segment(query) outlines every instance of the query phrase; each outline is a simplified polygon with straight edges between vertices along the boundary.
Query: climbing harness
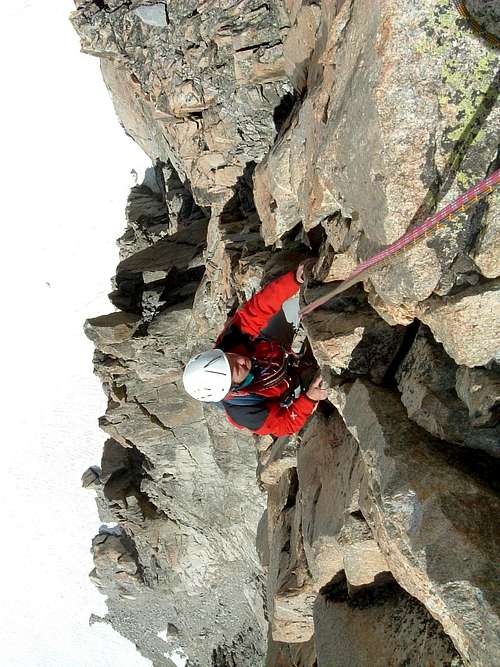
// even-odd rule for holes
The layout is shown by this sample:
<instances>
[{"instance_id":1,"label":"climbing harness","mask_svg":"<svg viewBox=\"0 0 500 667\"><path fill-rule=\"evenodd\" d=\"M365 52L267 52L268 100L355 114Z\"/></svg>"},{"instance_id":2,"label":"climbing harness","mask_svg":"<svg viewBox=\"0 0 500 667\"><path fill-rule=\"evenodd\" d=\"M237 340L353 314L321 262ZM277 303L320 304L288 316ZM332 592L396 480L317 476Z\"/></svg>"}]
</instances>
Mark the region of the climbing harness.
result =
<instances>
[{"instance_id":1,"label":"climbing harness","mask_svg":"<svg viewBox=\"0 0 500 667\"><path fill-rule=\"evenodd\" d=\"M304 370L311 365L305 358L305 353L296 353L291 350L287 350L284 346L265 335L260 335L253 341L254 345L265 345L269 347L267 351L260 350L261 360L252 354L252 372L256 378L249 385L241 388L233 387L224 400L235 405L244 405L252 402L247 397L256 396L256 392L269 389L283 383L286 387L279 399L281 407L288 407L297 395L297 391L301 384L301 369Z\"/></svg>"},{"instance_id":2,"label":"climbing harness","mask_svg":"<svg viewBox=\"0 0 500 667\"><path fill-rule=\"evenodd\" d=\"M486 31L470 13L466 5L464 0L452 0L457 10L460 14L467 22L474 33L478 36L483 38L492 46L496 48L500 48L500 39L493 34Z\"/></svg>"},{"instance_id":3,"label":"climbing harness","mask_svg":"<svg viewBox=\"0 0 500 667\"><path fill-rule=\"evenodd\" d=\"M500 169L498 169L441 210L401 236L400 238L371 257L360 263L348 277L338 286L321 297L306 305L300 312L301 317L308 314L334 297L348 289L355 284L367 278L369 271L379 267L399 253L406 250L415 243L421 240L448 221L452 220L455 213L462 212L482 198L490 194L500 183Z\"/></svg>"},{"instance_id":4,"label":"climbing harness","mask_svg":"<svg viewBox=\"0 0 500 667\"><path fill-rule=\"evenodd\" d=\"M254 348L260 347L258 357L251 353L252 369L251 371L255 378L250 385L240 388L233 386L228 396L232 398L235 396L242 396L260 390L268 389L281 383L287 376L287 370L289 362L289 354L286 349L282 345L266 336L262 335L255 338L251 343Z\"/></svg>"}]
</instances>

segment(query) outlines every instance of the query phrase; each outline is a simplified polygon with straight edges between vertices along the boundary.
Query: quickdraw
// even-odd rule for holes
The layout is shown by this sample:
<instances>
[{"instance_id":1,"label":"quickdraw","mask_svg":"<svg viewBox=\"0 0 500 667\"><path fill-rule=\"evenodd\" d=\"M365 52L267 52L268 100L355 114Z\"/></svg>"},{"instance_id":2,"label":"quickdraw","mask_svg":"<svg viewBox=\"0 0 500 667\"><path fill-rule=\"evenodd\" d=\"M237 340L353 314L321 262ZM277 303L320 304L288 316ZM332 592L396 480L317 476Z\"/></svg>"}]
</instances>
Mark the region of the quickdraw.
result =
<instances>
[{"instance_id":1,"label":"quickdraw","mask_svg":"<svg viewBox=\"0 0 500 667\"><path fill-rule=\"evenodd\" d=\"M460 14L467 22L474 33L478 36L483 38L492 46L496 48L500 48L500 39L493 34L486 31L470 13L466 5L464 0L452 0L457 10Z\"/></svg>"},{"instance_id":2,"label":"quickdraw","mask_svg":"<svg viewBox=\"0 0 500 667\"><path fill-rule=\"evenodd\" d=\"M355 284L367 278L369 271L379 267L399 253L406 250L415 243L421 240L441 226L447 221L450 221L455 213L464 211L480 199L490 194L500 183L500 169L498 169L437 213L404 234L396 241L361 263L354 270L341 284L321 297L306 305L300 312L301 317L308 314L334 297L348 289Z\"/></svg>"}]
</instances>

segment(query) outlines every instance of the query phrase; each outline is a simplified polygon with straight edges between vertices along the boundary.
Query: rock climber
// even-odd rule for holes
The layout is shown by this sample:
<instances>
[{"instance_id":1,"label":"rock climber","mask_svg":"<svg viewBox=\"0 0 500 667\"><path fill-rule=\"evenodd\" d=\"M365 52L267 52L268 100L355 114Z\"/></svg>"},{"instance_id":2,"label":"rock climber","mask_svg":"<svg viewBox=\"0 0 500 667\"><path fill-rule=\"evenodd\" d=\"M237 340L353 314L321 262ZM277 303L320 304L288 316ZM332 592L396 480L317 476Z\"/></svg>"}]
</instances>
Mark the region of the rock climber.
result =
<instances>
[{"instance_id":1,"label":"rock climber","mask_svg":"<svg viewBox=\"0 0 500 667\"><path fill-rule=\"evenodd\" d=\"M321 376L317 373L309 384L306 379L311 373L311 362L291 351L291 336L285 344L283 335L278 338L273 332L273 325L288 307L288 314L295 309L295 315L287 317L298 325L298 292L304 280L304 261L295 270L283 275L267 285L236 311L226 324L213 349L195 356L187 364L183 377L185 390L199 401L219 403L224 409L229 423L241 429L247 428L255 434L280 436L299 432L316 408L319 401L326 398L327 392L323 385Z\"/></svg>"}]
</instances>

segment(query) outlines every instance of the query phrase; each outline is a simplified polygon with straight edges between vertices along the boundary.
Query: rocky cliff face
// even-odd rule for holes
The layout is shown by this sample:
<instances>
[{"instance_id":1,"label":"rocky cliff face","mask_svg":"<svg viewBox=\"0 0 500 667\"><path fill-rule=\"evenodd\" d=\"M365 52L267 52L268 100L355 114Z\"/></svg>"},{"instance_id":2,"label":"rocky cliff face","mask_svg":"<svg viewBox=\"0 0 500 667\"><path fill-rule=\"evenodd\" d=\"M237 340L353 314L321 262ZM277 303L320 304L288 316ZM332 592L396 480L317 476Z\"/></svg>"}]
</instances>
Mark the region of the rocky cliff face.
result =
<instances>
[{"instance_id":1,"label":"rocky cliff face","mask_svg":"<svg viewBox=\"0 0 500 667\"><path fill-rule=\"evenodd\" d=\"M108 596L108 620L159 667L180 659L192 667L360 667L364 665L492 665L500 662L499 582L494 572L500 546L494 521L499 514L500 400L499 193L495 193L447 226L304 319L302 327L331 390L303 432L291 438L258 438L231 428L216 408L194 402L181 389L182 366L192 354L210 345L230 312L267 281L312 255L318 258L302 295L307 303L347 275L355 265L500 166L499 50L473 31L452 0L375 0L368 5L360 0L271 0L77 1L72 19L85 51L101 58L102 71L122 125L153 160L144 182L131 190L111 301L118 311L87 321L85 331L96 345L95 368L109 399L101 424L108 436L100 465L85 472L84 485L95 490L103 527L94 540L94 581ZM488 32L500 34L500 14L495 0L469 0L467 7Z\"/></svg>"}]
</instances>

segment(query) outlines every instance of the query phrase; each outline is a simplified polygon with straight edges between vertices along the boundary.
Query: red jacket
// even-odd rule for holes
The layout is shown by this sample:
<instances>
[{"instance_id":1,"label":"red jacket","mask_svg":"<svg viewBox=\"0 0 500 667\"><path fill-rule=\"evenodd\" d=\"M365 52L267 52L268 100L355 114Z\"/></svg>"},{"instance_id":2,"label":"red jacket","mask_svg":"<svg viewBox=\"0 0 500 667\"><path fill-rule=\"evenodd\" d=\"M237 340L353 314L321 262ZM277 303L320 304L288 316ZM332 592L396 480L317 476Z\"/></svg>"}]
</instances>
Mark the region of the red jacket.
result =
<instances>
[{"instance_id":1,"label":"red jacket","mask_svg":"<svg viewBox=\"0 0 500 667\"><path fill-rule=\"evenodd\" d=\"M225 410L229 422L240 429L246 428L257 434L269 434L280 436L298 432L304 425L316 406L316 402L311 400L303 393L286 406L281 404L281 400L289 390L290 380L286 375L283 380L267 388L260 386L258 381L254 381L242 390L231 391L221 402ZM258 338L261 332L267 325L272 317L278 313L286 300L295 295L300 286L295 277L295 272L289 272L270 283L243 305L227 323L223 331L216 341L215 347L227 352L232 352L250 357L260 364L275 360L277 364L284 353L284 347L267 339Z\"/></svg>"}]
</instances>

